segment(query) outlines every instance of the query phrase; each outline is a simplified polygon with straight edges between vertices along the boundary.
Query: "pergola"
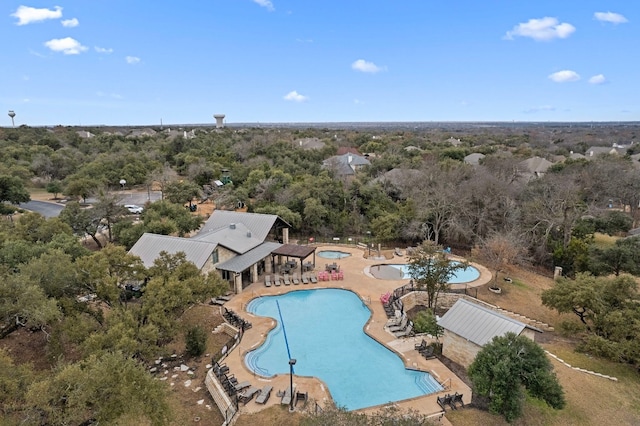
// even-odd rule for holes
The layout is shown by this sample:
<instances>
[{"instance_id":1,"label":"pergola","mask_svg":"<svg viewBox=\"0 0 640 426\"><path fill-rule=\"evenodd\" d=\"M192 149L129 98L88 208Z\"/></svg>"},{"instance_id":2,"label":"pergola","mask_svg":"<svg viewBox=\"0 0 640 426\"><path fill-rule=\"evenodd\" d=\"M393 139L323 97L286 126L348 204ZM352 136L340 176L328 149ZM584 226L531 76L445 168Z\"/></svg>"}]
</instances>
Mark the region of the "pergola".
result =
<instances>
[{"instance_id":1,"label":"pergola","mask_svg":"<svg viewBox=\"0 0 640 426\"><path fill-rule=\"evenodd\" d=\"M315 269L315 255L316 247L312 246L307 246L291 244L285 244L271 252L272 256L282 256L287 258L287 260L290 258L296 258L300 260L300 274L304 273L302 260L313 254L313 259L312 264Z\"/></svg>"}]
</instances>

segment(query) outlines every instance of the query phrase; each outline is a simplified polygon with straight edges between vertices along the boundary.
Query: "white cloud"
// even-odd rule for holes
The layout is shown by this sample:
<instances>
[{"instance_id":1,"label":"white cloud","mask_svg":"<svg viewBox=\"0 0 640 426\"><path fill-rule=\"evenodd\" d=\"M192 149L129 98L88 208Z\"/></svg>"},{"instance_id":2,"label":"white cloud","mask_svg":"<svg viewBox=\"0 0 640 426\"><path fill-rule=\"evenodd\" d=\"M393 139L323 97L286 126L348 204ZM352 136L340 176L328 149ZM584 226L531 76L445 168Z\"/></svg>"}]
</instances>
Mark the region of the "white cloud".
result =
<instances>
[{"instance_id":1,"label":"white cloud","mask_svg":"<svg viewBox=\"0 0 640 426\"><path fill-rule=\"evenodd\" d=\"M269 0L253 0L254 2L255 3L265 8L270 11L274 11L275 9L273 3Z\"/></svg>"},{"instance_id":2,"label":"white cloud","mask_svg":"<svg viewBox=\"0 0 640 426\"><path fill-rule=\"evenodd\" d=\"M627 23L628 21L626 17L620 14L611 12L595 12L594 15L595 19L599 20L599 21L612 23L614 24Z\"/></svg>"},{"instance_id":3,"label":"white cloud","mask_svg":"<svg viewBox=\"0 0 640 426\"><path fill-rule=\"evenodd\" d=\"M61 52L66 55L78 54L89 49L76 40L70 37L68 37L61 39L53 39L48 41L43 44L50 49L55 52Z\"/></svg>"},{"instance_id":4,"label":"white cloud","mask_svg":"<svg viewBox=\"0 0 640 426\"><path fill-rule=\"evenodd\" d=\"M94 48L97 53L101 53L108 54L113 53L113 49L111 48L105 48L97 46L94 46Z\"/></svg>"},{"instance_id":5,"label":"white cloud","mask_svg":"<svg viewBox=\"0 0 640 426\"><path fill-rule=\"evenodd\" d=\"M74 18L70 19L61 21L61 24L65 27L69 28L76 27L80 24L79 23L78 19Z\"/></svg>"},{"instance_id":6,"label":"white cloud","mask_svg":"<svg viewBox=\"0 0 640 426\"><path fill-rule=\"evenodd\" d=\"M589 80L588 80L590 84L596 84L596 85L605 83L606 81L606 79L604 75L603 74L600 74L592 76Z\"/></svg>"},{"instance_id":7,"label":"white cloud","mask_svg":"<svg viewBox=\"0 0 640 426\"><path fill-rule=\"evenodd\" d=\"M295 90L288 93L288 94L284 96L284 99L288 101L301 102L308 100L308 97L304 96L300 94L296 91Z\"/></svg>"},{"instance_id":8,"label":"white cloud","mask_svg":"<svg viewBox=\"0 0 640 426\"><path fill-rule=\"evenodd\" d=\"M520 23L511 30L506 33L504 38L510 40L517 36L522 37L529 37L537 41L547 41L555 38L559 38L563 39L569 37L575 30L574 26L568 23L559 23L558 19L551 17L545 17L541 19L531 19L525 23Z\"/></svg>"},{"instance_id":9,"label":"white cloud","mask_svg":"<svg viewBox=\"0 0 640 426\"><path fill-rule=\"evenodd\" d=\"M549 75L548 78L557 83L572 82L580 80L580 75L574 71L570 70L562 70Z\"/></svg>"},{"instance_id":10,"label":"white cloud","mask_svg":"<svg viewBox=\"0 0 640 426\"><path fill-rule=\"evenodd\" d=\"M106 97L116 99L123 99L123 96L119 94L115 93L106 93L99 91L95 94L99 97Z\"/></svg>"},{"instance_id":11,"label":"white cloud","mask_svg":"<svg viewBox=\"0 0 640 426\"><path fill-rule=\"evenodd\" d=\"M41 9L21 5L11 16L18 18L16 25L26 25L32 23L44 21L50 19L58 19L62 17L62 8L59 6L55 6L54 9L40 8Z\"/></svg>"},{"instance_id":12,"label":"white cloud","mask_svg":"<svg viewBox=\"0 0 640 426\"><path fill-rule=\"evenodd\" d=\"M136 64L140 62L142 60L138 57L132 56L126 56L126 58L125 59L128 64Z\"/></svg>"},{"instance_id":13,"label":"white cloud","mask_svg":"<svg viewBox=\"0 0 640 426\"><path fill-rule=\"evenodd\" d=\"M354 70L369 73L377 73L385 69L380 67L375 64L371 62L366 61L362 59L359 59L352 63L351 68Z\"/></svg>"}]
</instances>

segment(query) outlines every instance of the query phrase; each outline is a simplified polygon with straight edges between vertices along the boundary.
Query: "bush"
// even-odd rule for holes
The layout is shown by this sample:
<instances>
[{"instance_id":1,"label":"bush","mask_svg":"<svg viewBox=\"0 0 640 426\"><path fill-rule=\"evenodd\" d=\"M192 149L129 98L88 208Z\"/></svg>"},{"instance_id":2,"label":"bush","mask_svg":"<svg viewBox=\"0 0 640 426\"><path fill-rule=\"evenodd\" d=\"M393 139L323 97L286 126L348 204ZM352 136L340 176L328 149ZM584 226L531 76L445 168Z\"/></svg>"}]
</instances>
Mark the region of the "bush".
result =
<instances>
[{"instance_id":1,"label":"bush","mask_svg":"<svg viewBox=\"0 0 640 426\"><path fill-rule=\"evenodd\" d=\"M189 329L186 334L186 351L188 355L193 357L200 356L206 351L207 334L203 328L199 326L196 326Z\"/></svg>"}]
</instances>

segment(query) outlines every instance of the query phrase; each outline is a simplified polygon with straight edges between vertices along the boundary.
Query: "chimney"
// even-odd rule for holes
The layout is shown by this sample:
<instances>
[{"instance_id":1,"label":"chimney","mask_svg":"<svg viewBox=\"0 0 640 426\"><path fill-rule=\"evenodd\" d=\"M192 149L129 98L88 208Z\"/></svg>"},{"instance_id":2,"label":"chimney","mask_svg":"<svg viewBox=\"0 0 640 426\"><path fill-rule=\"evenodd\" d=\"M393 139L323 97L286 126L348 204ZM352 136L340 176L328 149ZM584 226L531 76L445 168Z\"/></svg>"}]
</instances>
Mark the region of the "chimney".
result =
<instances>
[{"instance_id":1,"label":"chimney","mask_svg":"<svg viewBox=\"0 0 640 426\"><path fill-rule=\"evenodd\" d=\"M348 163L351 164L353 159L353 157L349 152L347 159L348 159Z\"/></svg>"},{"instance_id":2,"label":"chimney","mask_svg":"<svg viewBox=\"0 0 640 426\"><path fill-rule=\"evenodd\" d=\"M250 231L247 231L247 234L246 234L248 238L251 238L252 235Z\"/></svg>"},{"instance_id":3,"label":"chimney","mask_svg":"<svg viewBox=\"0 0 640 426\"><path fill-rule=\"evenodd\" d=\"M232 223L229 225L230 229L236 229L236 224L234 223Z\"/></svg>"}]
</instances>

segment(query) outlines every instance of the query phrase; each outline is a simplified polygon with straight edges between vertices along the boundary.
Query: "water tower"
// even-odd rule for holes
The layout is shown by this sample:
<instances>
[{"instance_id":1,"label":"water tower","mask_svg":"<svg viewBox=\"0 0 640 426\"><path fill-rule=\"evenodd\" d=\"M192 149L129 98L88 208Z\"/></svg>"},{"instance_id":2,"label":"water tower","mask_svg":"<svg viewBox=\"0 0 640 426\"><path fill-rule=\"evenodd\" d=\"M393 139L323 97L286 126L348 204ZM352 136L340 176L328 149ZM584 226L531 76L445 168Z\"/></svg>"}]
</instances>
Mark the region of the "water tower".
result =
<instances>
[{"instance_id":1,"label":"water tower","mask_svg":"<svg viewBox=\"0 0 640 426\"><path fill-rule=\"evenodd\" d=\"M224 121L225 115L223 114L214 114L213 117L215 118L216 122L216 128L223 128L224 126L223 119Z\"/></svg>"},{"instance_id":2,"label":"water tower","mask_svg":"<svg viewBox=\"0 0 640 426\"><path fill-rule=\"evenodd\" d=\"M15 127L14 118L16 115L14 111L13 110L9 110L8 115L11 118L12 122L12 127Z\"/></svg>"}]
</instances>

